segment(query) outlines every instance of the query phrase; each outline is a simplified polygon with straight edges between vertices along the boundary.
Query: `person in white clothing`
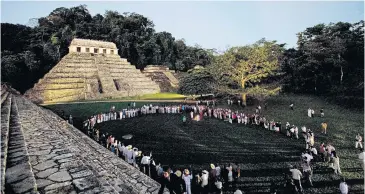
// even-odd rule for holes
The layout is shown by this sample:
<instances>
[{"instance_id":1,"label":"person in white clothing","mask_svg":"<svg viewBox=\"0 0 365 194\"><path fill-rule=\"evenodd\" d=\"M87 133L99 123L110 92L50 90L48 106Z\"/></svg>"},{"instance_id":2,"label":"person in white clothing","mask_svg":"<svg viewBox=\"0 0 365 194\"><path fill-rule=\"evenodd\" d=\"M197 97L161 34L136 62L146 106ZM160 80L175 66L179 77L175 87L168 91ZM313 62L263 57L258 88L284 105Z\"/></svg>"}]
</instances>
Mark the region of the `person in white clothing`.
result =
<instances>
[{"instance_id":1,"label":"person in white clothing","mask_svg":"<svg viewBox=\"0 0 365 194\"><path fill-rule=\"evenodd\" d=\"M312 157L313 155L315 159L318 155L318 152L316 148L312 146L310 147L310 151L312 155Z\"/></svg>"},{"instance_id":2,"label":"person in white clothing","mask_svg":"<svg viewBox=\"0 0 365 194\"><path fill-rule=\"evenodd\" d=\"M355 148L358 148L359 145L361 149L362 147L363 149L362 140L362 136L358 133L356 136L356 141Z\"/></svg>"},{"instance_id":3,"label":"person in white clothing","mask_svg":"<svg viewBox=\"0 0 365 194\"><path fill-rule=\"evenodd\" d=\"M143 156L141 160L141 164L142 166L143 172L149 176L150 176L150 168L149 168L150 166L151 154L146 153L144 154L143 155Z\"/></svg>"},{"instance_id":4,"label":"person in white clothing","mask_svg":"<svg viewBox=\"0 0 365 194\"><path fill-rule=\"evenodd\" d=\"M341 174L340 164L339 162L339 158L336 153L336 151L333 151L333 164L332 168L334 169L335 174Z\"/></svg>"},{"instance_id":5,"label":"person in white clothing","mask_svg":"<svg viewBox=\"0 0 365 194\"><path fill-rule=\"evenodd\" d=\"M203 189L204 190L208 190L208 181L209 175L208 171L204 170L202 172L202 176L200 177L201 181L201 186Z\"/></svg>"},{"instance_id":6,"label":"person in white clothing","mask_svg":"<svg viewBox=\"0 0 365 194\"><path fill-rule=\"evenodd\" d=\"M191 183L193 176L193 174L192 176L187 168L186 170L185 168L184 173L183 177L182 177L185 183L186 189L186 194L192 194L191 189Z\"/></svg>"},{"instance_id":7,"label":"person in white clothing","mask_svg":"<svg viewBox=\"0 0 365 194\"><path fill-rule=\"evenodd\" d=\"M304 176L307 182L310 186L313 186L312 181L311 179L313 174L312 175L312 170L310 166L309 162L303 162L302 165Z\"/></svg>"},{"instance_id":8,"label":"person in white clothing","mask_svg":"<svg viewBox=\"0 0 365 194\"><path fill-rule=\"evenodd\" d=\"M299 139L298 132L299 134L298 130L298 127L296 126L295 125L294 130L295 138L298 139Z\"/></svg>"},{"instance_id":9,"label":"person in white clothing","mask_svg":"<svg viewBox=\"0 0 365 194\"><path fill-rule=\"evenodd\" d=\"M312 111L310 107L308 110L308 117L312 117Z\"/></svg>"},{"instance_id":10,"label":"person in white clothing","mask_svg":"<svg viewBox=\"0 0 365 194\"><path fill-rule=\"evenodd\" d=\"M133 154L134 150L133 152L132 147L130 144L127 148L128 149L126 153L126 154L127 163L131 164L132 166L134 162L133 159Z\"/></svg>"},{"instance_id":11,"label":"person in white clothing","mask_svg":"<svg viewBox=\"0 0 365 194\"><path fill-rule=\"evenodd\" d=\"M345 178L343 178L341 182L339 187L341 194L348 194L348 189L349 191L347 183L345 182Z\"/></svg>"},{"instance_id":12,"label":"person in white clothing","mask_svg":"<svg viewBox=\"0 0 365 194\"><path fill-rule=\"evenodd\" d=\"M305 162L310 163L310 162L313 158L313 156L312 156L308 153L309 151L307 153L303 153L302 156L302 158Z\"/></svg>"},{"instance_id":13,"label":"person in white clothing","mask_svg":"<svg viewBox=\"0 0 365 194\"><path fill-rule=\"evenodd\" d=\"M294 182L295 185L300 192L302 191L301 181L302 175L302 173L298 170L296 166L294 166L292 170L291 168L290 170L292 173L292 178Z\"/></svg>"}]
</instances>

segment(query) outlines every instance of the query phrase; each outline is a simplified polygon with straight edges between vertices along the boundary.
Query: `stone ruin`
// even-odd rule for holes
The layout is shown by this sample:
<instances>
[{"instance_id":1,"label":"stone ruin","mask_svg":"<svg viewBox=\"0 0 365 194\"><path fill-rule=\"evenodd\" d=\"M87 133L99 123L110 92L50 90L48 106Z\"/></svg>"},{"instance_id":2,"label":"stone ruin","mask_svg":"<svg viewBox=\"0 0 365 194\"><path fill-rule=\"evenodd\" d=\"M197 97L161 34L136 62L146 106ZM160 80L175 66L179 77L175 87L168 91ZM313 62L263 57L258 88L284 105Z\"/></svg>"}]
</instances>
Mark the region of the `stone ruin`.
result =
<instances>
[{"instance_id":1,"label":"stone ruin","mask_svg":"<svg viewBox=\"0 0 365 194\"><path fill-rule=\"evenodd\" d=\"M49 103L70 101L106 99L134 96L161 92L158 84L143 74L125 59L121 58L118 54L118 49L114 43L82 39L73 39L69 47L69 53L41 79L35 84L33 88L27 91L24 95L36 103Z\"/></svg>"},{"instance_id":2,"label":"stone ruin","mask_svg":"<svg viewBox=\"0 0 365 194\"><path fill-rule=\"evenodd\" d=\"M30 193L58 193L63 194L80 193L84 194L93 193L153 194L157 194L161 185L137 169L133 167L101 145L90 138L51 111L43 108L36 105L7 86L3 85L1 87L1 189L0 193L13 193L17 194ZM164 193L169 193L165 188Z\"/></svg>"},{"instance_id":3,"label":"stone ruin","mask_svg":"<svg viewBox=\"0 0 365 194\"><path fill-rule=\"evenodd\" d=\"M179 82L175 75L175 73L173 70L169 70L169 68L165 66L152 65L148 65L142 70L140 71L144 74L148 77L149 77L154 81L159 84L160 87L162 92L170 92L176 90L177 90L178 86L179 86Z\"/></svg>"}]
</instances>

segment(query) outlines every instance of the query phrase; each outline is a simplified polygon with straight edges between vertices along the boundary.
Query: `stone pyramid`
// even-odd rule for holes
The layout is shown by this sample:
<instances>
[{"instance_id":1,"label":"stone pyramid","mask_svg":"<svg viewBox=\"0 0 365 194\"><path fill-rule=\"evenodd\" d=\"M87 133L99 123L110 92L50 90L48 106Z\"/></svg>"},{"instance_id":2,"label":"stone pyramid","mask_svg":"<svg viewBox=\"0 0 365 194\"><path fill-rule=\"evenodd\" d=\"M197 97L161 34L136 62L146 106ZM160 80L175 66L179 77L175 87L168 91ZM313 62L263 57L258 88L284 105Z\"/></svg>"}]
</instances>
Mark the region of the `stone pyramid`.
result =
<instances>
[{"instance_id":1,"label":"stone pyramid","mask_svg":"<svg viewBox=\"0 0 365 194\"><path fill-rule=\"evenodd\" d=\"M61 61L53 68L29 90L24 94L34 102L39 103L48 103L74 101L89 100L107 99L141 95L146 94L156 93L160 92L160 88L158 84L143 74L125 59L121 58L118 54L118 49L114 43L91 40L79 39L73 39L69 47L69 53L61 59Z\"/></svg>"},{"instance_id":2,"label":"stone pyramid","mask_svg":"<svg viewBox=\"0 0 365 194\"><path fill-rule=\"evenodd\" d=\"M148 77L149 77L154 81L159 84L160 87L162 92L169 92L173 91L177 89L179 84L179 80L175 77L174 73L176 73L172 70L169 70L169 68L165 66L155 65L147 65L142 72L144 74Z\"/></svg>"}]
</instances>

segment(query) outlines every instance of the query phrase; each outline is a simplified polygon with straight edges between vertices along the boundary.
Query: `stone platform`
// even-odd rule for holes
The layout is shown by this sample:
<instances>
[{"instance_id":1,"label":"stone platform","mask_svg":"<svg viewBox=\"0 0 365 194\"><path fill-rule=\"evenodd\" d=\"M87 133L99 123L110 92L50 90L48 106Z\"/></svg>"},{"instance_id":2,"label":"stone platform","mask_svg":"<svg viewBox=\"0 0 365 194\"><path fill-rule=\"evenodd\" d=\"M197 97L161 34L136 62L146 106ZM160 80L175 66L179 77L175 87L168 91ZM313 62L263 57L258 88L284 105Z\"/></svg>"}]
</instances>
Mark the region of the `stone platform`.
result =
<instances>
[{"instance_id":1,"label":"stone platform","mask_svg":"<svg viewBox=\"0 0 365 194\"><path fill-rule=\"evenodd\" d=\"M141 71L143 74L150 78L154 81L159 84L162 93L163 92L169 92L173 91L177 89L179 85L179 80L175 77L174 72L175 71L169 70L169 68L165 66L152 65L148 65Z\"/></svg>"},{"instance_id":2,"label":"stone platform","mask_svg":"<svg viewBox=\"0 0 365 194\"><path fill-rule=\"evenodd\" d=\"M2 114L1 117L1 172L2 188L1 193L120 193L126 194L131 193L144 193L148 194L157 193L161 185L156 182L124 161L96 142L63 120L50 110L44 109L34 104L22 96L2 90L1 95L2 104L1 109Z\"/></svg>"}]
</instances>

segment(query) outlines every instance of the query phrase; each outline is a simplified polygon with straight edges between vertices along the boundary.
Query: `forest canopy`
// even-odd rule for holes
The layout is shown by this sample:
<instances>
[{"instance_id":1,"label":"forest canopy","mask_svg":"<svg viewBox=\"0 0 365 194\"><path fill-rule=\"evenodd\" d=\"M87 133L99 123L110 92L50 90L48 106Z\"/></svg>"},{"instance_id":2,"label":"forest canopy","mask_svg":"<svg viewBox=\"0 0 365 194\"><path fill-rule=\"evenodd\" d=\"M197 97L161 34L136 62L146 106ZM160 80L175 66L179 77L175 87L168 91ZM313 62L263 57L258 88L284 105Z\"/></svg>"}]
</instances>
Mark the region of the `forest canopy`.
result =
<instances>
[{"instance_id":1,"label":"forest canopy","mask_svg":"<svg viewBox=\"0 0 365 194\"><path fill-rule=\"evenodd\" d=\"M342 22L316 25L298 33L297 48L285 49L285 43L278 43L274 40L268 40L262 39L250 45L239 45L228 49L223 53L218 54L212 49L186 45L184 40L176 40L170 32L155 32L153 21L142 15L135 13L119 13L115 11L106 11L104 15L98 14L91 16L85 4L75 7L67 8L61 7L54 10L47 16L34 19L32 27L18 24L1 23L1 68L2 82L7 82L22 93L29 89L67 54L69 45L73 38L79 38L99 40L114 42L119 50L119 56L125 58L139 69L143 69L146 65L164 65L175 71L185 72L188 77L182 78L180 92L188 94L195 94L212 90L208 93L223 93L258 94L263 96L279 91L322 95L343 96L349 96L363 99L364 89L364 21L353 23ZM196 66L204 67L204 71L189 71Z\"/></svg>"}]
</instances>

